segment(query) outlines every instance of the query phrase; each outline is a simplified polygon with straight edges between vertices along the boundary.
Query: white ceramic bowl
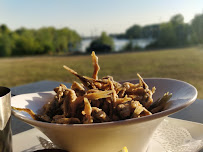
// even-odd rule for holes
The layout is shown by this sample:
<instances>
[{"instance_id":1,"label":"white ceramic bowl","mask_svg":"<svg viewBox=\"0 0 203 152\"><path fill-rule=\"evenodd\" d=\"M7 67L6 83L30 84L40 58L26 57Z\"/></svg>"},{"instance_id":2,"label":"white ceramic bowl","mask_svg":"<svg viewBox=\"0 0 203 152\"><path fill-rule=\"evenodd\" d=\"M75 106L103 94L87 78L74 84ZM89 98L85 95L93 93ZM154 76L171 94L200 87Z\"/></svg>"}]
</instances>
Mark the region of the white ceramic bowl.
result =
<instances>
[{"instance_id":1,"label":"white ceramic bowl","mask_svg":"<svg viewBox=\"0 0 203 152\"><path fill-rule=\"evenodd\" d=\"M172 79L167 79L153 78L151 79L144 79L151 89L154 85L156 88L156 92L153 96L155 102L159 97L162 97L164 93L169 92L173 94L164 111L148 116L119 121L110 122L93 124L76 124L72 125L54 124L37 121L32 119L27 113L23 112L16 111L12 111L12 114L23 121L37 128L43 132L46 136L50 138L54 144L63 149L68 150L72 152L117 152L127 145L129 152L146 152L150 138L157 127L160 123L165 117L182 109L194 102L197 96L197 90L191 85L185 82ZM46 102L53 99L54 92L41 92L39 93L35 93L19 95L12 98L11 105L15 107L32 109L36 113ZM137 80L131 80L128 82L136 83L139 81Z\"/></svg>"}]
</instances>

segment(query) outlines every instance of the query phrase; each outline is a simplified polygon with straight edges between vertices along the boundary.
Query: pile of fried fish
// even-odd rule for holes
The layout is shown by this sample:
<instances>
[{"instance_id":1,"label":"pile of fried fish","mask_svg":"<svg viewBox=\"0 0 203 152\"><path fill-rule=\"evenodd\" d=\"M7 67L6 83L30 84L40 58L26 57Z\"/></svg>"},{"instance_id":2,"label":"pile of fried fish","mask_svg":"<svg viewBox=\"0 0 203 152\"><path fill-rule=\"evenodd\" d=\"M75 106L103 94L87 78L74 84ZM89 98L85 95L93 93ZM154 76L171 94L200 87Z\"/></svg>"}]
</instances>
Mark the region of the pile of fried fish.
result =
<instances>
[{"instance_id":1,"label":"pile of fried fish","mask_svg":"<svg viewBox=\"0 0 203 152\"><path fill-rule=\"evenodd\" d=\"M80 83L73 81L71 88L67 88L64 84L60 84L58 87L54 88L55 93L54 99L43 106L43 114L36 114L31 110L29 109L12 107L13 109L27 112L31 115L33 119L45 122L53 123L66 124L78 124L97 123L122 120L133 118L138 118L143 116L152 115L152 114L163 110L166 103L171 97L172 95L167 92L163 96L163 97L154 102L152 96L155 92L155 86L150 90L148 85L144 81L142 77L138 73L137 75L139 79L139 83L135 84L128 82L121 83L114 81L112 76L107 76L100 79L98 77L98 73L100 69L98 62L98 58L95 54L95 52L92 52L92 61L94 68L92 77L82 76L72 69L66 66L63 67L78 78L82 82Z\"/></svg>"}]
</instances>

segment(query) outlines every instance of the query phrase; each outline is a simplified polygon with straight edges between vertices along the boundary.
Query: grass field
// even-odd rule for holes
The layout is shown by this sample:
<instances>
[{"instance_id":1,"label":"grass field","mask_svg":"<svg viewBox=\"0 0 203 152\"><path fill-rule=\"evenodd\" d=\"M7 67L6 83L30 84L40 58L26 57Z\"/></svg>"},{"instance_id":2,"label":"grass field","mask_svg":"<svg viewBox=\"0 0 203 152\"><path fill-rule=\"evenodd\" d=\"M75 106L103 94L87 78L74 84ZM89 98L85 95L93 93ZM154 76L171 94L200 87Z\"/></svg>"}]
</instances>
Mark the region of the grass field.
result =
<instances>
[{"instance_id":1,"label":"grass field","mask_svg":"<svg viewBox=\"0 0 203 152\"><path fill-rule=\"evenodd\" d=\"M141 52L125 53L102 55L98 55L101 69L99 73L99 77L102 77L106 75L112 75L116 81L132 79L137 78L136 73L140 73L143 78L156 77L172 78L182 80L192 84L196 87L199 93L197 98L203 99L203 48L194 47L196 48L172 49L153 51ZM3 86L11 87L24 84L42 80L52 80L66 82L71 82L77 79L74 77L61 66L66 65L75 70L81 75L92 76L93 68L91 62L91 58L89 55L79 56L51 56L29 57L7 58L0 58L0 85Z\"/></svg>"}]
</instances>

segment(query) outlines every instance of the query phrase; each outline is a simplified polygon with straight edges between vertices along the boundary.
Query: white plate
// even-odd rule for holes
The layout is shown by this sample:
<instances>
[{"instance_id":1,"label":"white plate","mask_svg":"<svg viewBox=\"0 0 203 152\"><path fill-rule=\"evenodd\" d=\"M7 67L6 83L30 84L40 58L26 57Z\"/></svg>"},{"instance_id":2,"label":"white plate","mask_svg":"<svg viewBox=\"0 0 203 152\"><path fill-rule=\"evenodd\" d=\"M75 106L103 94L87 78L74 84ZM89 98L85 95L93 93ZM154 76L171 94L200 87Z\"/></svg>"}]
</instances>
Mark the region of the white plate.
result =
<instances>
[{"instance_id":1,"label":"white plate","mask_svg":"<svg viewBox=\"0 0 203 152\"><path fill-rule=\"evenodd\" d=\"M43 149L37 137L42 137L48 140L48 138L42 133L37 129L35 128L18 134L13 136L13 152L17 152L21 151L26 152L31 152L35 150ZM167 120L169 124L173 125L177 127L182 127L188 130L193 139L197 139L195 140L203 139L203 124L193 122L189 121L182 120L173 118L168 118L164 119ZM146 152L165 152L164 148L157 142L153 140L151 140L148 151Z\"/></svg>"}]
</instances>

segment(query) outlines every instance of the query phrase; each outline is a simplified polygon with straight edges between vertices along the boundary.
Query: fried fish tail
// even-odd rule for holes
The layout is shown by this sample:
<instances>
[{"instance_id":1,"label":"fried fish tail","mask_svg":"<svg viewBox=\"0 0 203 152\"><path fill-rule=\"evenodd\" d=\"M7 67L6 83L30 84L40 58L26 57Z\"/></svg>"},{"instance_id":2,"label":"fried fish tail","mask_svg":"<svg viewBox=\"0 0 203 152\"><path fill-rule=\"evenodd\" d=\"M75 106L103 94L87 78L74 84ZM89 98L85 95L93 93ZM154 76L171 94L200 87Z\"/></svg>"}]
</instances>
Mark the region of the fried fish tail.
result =
<instances>
[{"instance_id":1,"label":"fried fish tail","mask_svg":"<svg viewBox=\"0 0 203 152\"><path fill-rule=\"evenodd\" d=\"M98 58L95 53L94 50L91 55L92 57L92 61L94 68L93 77L92 75L93 79L99 80L98 79L98 73L100 69L100 67L98 63Z\"/></svg>"},{"instance_id":2,"label":"fried fish tail","mask_svg":"<svg viewBox=\"0 0 203 152\"><path fill-rule=\"evenodd\" d=\"M12 106L13 111L14 110L27 112L34 120L39 120L39 118L31 109L25 108L17 108Z\"/></svg>"},{"instance_id":3,"label":"fried fish tail","mask_svg":"<svg viewBox=\"0 0 203 152\"><path fill-rule=\"evenodd\" d=\"M99 99L111 97L113 95L110 95L114 92L112 90L109 90L105 91L100 91L92 93L90 93L84 96L90 100L98 100Z\"/></svg>"},{"instance_id":4,"label":"fried fish tail","mask_svg":"<svg viewBox=\"0 0 203 152\"><path fill-rule=\"evenodd\" d=\"M89 78L79 75L77 72L70 68L64 65L63 67L67 70L74 75L79 78L83 85L90 89L96 88L93 83L94 82L89 81L92 79L90 78Z\"/></svg>"}]
</instances>

